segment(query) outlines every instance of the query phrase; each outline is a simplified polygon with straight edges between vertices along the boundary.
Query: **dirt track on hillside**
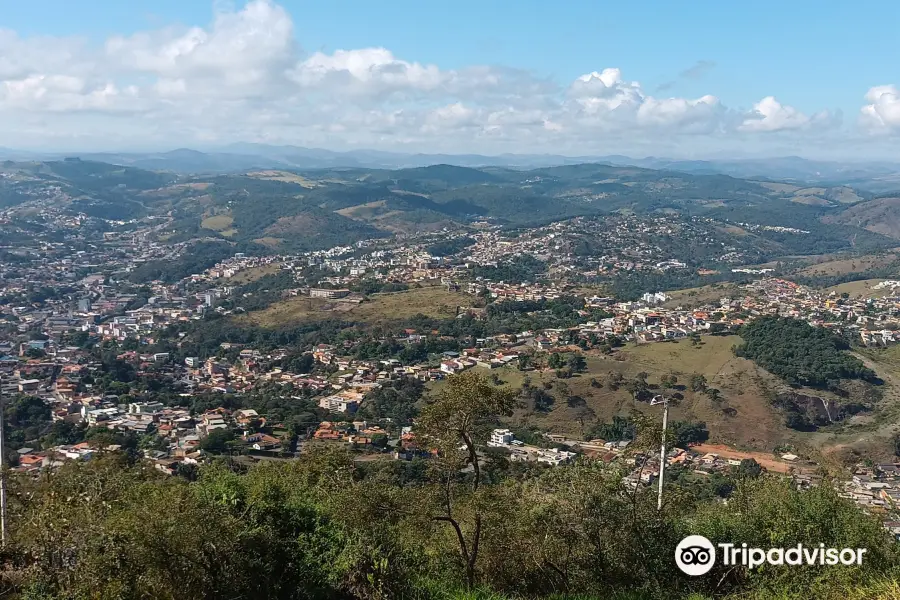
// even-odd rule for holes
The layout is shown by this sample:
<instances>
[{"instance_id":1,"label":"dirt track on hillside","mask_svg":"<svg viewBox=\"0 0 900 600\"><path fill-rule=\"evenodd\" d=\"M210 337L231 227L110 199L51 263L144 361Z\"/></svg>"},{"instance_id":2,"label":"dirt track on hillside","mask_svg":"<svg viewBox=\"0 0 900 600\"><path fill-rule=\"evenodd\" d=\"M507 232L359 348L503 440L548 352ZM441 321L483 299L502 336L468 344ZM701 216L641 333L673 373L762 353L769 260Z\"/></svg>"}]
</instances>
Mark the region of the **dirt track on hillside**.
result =
<instances>
[{"instance_id":1,"label":"dirt track on hillside","mask_svg":"<svg viewBox=\"0 0 900 600\"><path fill-rule=\"evenodd\" d=\"M797 466L787 462L776 459L770 454L760 452L740 451L723 445L711 444L700 444L691 446L692 451L703 454L710 453L717 454L720 458L729 459L738 459L753 458L763 467L771 472L787 474L792 467L796 468Z\"/></svg>"}]
</instances>

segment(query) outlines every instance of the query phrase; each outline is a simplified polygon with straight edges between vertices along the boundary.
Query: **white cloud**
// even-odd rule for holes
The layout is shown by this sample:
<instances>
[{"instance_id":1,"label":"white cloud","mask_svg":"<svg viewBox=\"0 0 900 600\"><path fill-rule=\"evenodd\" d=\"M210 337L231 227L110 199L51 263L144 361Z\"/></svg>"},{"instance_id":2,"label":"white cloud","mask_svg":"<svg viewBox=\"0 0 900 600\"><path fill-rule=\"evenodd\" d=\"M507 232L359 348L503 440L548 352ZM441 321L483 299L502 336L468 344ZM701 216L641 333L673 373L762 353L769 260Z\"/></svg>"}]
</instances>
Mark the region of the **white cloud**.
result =
<instances>
[{"instance_id":1,"label":"white cloud","mask_svg":"<svg viewBox=\"0 0 900 600\"><path fill-rule=\"evenodd\" d=\"M317 52L299 64L291 75L302 85L311 88L328 85L344 88L352 88L369 93L408 89L415 90L434 90L448 82L448 75L433 65L423 65L396 59L390 51L384 48L370 48L358 50L339 50L330 55Z\"/></svg>"},{"instance_id":2,"label":"white cloud","mask_svg":"<svg viewBox=\"0 0 900 600\"><path fill-rule=\"evenodd\" d=\"M874 86L866 93L865 100L869 103L861 109L861 120L863 127L875 133L894 132L900 132L900 90L894 85Z\"/></svg>"},{"instance_id":3,"label":"white cloud","mask_svg":"<svg viewBox=\"0 0 900 600\"><path fill-rule=\"evenodd\" d=\"M769 132L805 128L811 119L791 106L782 105L771 95L754 104L753 110L742 123L739 128L744 131L763 132Z\"/></svg>"},{"instance_id":4,"label":"white cloud","mask_svg":"<svg viewBox=\"0 0 900 600\"><path fill-rule=\"evenodd\" d=\"M151 73L163 78L202 82L213 80L221 84L246 88L269 83L282 77L294 60L297 52L290 15L281 7L267 0L253 0L238 12L218 12L209 30L198 27L182 30L174 27L152 32L141 32L128 37L116 36L106 41L104 57L109 65L126 73Z\"/></svg>"},{"instance_id":5,"label":"white cloud","mask_svg":"<svg viewBox=\"0 0 900 600\"><path fill-rule=\"evenodd\" d=\"M740 138L745 132L811 131L831 124L829 112L808 116L769 97L755 104L750 114L724 106L717 97L708 93L697 98L655 97L615 67L594 71L562 84L523 70L484 65L447 69L398 56L382 46L303 54L289 12L272 0L251 0L237 9L217 11L208 26L174 26L111 37L98 45L79 38L25 37L0 29L0 135L9 146L80 144L80 148L125 145L175 146L250 141L304 145L406 147L424 151L483 152L600 152L675 143L688 134L693 145L700 136ZM872 88L865 113L886 128L900 125L896 88Z\"/></svg>"},{"instance_id":6,"label":"white cloud","mask_svg":"<svg viewBox=\"0 0 900 600\"><path fill-rule=\"evenodd\" d=\"M702 128L714 128L720 125L721 119L724 115L724 109L717 97L710 95L706 95L698 99L692 100L680 98L656 99L652 97L647 97L638 110L638 118L639 122L650 125L673 126L685 126L698 125Z\"/></svg>"}]
</instances>

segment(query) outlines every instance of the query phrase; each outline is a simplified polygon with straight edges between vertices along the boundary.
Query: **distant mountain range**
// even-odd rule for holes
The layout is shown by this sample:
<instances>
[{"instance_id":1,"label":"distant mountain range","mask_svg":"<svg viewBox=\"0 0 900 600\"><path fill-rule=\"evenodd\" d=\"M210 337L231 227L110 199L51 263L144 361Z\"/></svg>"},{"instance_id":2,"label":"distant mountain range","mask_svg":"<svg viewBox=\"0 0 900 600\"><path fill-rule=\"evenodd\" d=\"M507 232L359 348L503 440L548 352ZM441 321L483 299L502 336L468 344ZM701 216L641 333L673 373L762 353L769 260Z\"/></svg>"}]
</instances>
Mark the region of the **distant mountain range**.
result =
<instances>
[{"instance_id":1,"label":"distant mountain range","mask_svg":"<svg viewBox=\"0 0 900 600\"><path fill-rule=\"evenodd\" d=\"M287 252L325 248L375 237L433 231L485 221L509 228L525 227L578 216L641 214L701 220L722 236L723 248L752 245L757 255L766 257L894 247L900 237L897 202L851 187L821 183L806 184L743 179L716 173L692 173L604 163L586 163L527 169L498 166L478 168L444 164L396 169L352 167L306 168L267 167L261 155L180 150L156 156L153 170L134 166L153 159L148 154L125 165L73 157L52 161L0 161L0 208L29 214L49 198L56 198L59 207L71 213L124 221L152 216L171 218L166 235L169 242L214 237L251 247ZM226 174L198 168L187 175L161 169L161 163L235 165L237 157L253 157L256 166ZM300 153L317 151L276 149L298 162ZM337 163L347 156L333 153Z\"/></svg>"},{"instance_id":2,"label":"distant mountain range","mask_svg":"<svg viewBox=\"0 0 900 600\"><path fill-rule=\"evenodd\" d=\"M630 166L700 175L722 174L742 178L848 185L878 193L900 189L900 165L886 162L839 162L810 160L794 156L762 159L682 160L652 157L634 158L619 155L603 156L575 156L524 154L506 154L495 156L472 154L411 154L371 150L333 151L324 149L247 143L237 143L206 151L183 148L165 152L103 153L45 153L22 151L0 147L0 159L23 160L55 160L75 156L82 159L176 173L232 173L258 169L288 169L296 171L343 168L394 169L422 167L439 164L479 168L489 166L526 169L592 163L620 166Z\"/></svg>"}]
</instances>

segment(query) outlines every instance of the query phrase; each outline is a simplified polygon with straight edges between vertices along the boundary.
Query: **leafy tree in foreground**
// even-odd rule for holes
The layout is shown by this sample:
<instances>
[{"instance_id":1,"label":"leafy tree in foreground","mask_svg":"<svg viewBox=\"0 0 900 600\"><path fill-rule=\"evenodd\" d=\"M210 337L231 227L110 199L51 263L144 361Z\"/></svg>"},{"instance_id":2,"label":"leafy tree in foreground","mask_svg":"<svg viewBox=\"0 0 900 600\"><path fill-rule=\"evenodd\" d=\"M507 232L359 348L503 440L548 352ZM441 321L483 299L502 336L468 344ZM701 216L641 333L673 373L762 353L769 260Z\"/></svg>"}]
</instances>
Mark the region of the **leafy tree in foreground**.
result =
<instances>
[{"instance_id":1,"label":"leafy tree in foreground","mask_svg":"<svg viewBox=\"0 0 900 600\"><path fill-rule=\"evenodd\" d=\"M479 508L475 507L471 534L467 538L457 514L454 510L454 497L452 481L461 468L471 467L473 472L470 485L471 494L478 494L481 482L481 467L477 449L486 442L491 428L497 417L511 415L516 401L516 392L509 388L497 388L485 377L473 371L468 371L448 380L448 384L433 402L423 409L419 425L423 438L439 452L437 477L448 482L441 502L443 509L440 515L433 516L435 520L445 522L454 529L459 545L459 553L465 568L467 586L471 588L475 586L476 566L482 533L483 515Z\"/></svg>"}]
</instances>

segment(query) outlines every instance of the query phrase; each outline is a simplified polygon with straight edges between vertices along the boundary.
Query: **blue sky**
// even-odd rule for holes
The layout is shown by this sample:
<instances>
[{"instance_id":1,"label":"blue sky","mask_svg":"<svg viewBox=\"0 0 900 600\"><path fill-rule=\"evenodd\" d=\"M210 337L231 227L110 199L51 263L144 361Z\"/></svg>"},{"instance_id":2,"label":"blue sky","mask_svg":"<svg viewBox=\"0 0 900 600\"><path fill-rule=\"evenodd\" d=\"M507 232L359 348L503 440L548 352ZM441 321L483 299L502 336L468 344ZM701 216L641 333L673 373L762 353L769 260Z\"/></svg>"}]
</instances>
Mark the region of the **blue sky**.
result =
<instances>
[{"instance_id":1,"label":"blue sky","mask_svg":"<svg viewBox=\"0 0 900 600\"><path fill-rule=\"evenodd\" d=\"M23 146L162 147L180 140L199 146L247 139L339 148L372 147L464 152L531 151L678 154L841 154L894 157L895 135L900 129L895 33L900 3L859 4L844 2L715 2L479 1L434 2L337 0L306 2L294 0L215 3L198 0L90 0L35 0L4 3L0 29L7 30L6 48L0 36L0 53L22 63L4 73L0 58L1 111L17 112L18 129L0 132ZM237 66L253 76L239 78L225 63L231 51L239 52ZM249 45L240 50L228 45L245 35ZM222 64L200 54L204 45ZM69 100L45 100L55 91ZM218 101L208 90L222 86ZM126 40L111 51L110 39ZM238 126L241 113L253 118ZM596 72L583 86L577 80ZM187 132L170 125L184 122Z\"/></svg>"}]
</instances>

